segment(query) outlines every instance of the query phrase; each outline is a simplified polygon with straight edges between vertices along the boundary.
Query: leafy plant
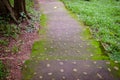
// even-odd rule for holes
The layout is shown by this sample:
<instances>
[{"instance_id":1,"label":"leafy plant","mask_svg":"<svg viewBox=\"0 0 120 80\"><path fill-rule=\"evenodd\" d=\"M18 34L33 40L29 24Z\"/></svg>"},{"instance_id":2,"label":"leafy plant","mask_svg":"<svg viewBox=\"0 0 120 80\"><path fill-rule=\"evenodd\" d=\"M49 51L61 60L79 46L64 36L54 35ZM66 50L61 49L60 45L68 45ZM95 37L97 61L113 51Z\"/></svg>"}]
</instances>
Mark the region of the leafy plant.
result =
<instances>
[{"instance_id":1,"label":"leafy plant","mask_svg":"<svg viewBox=\"0 0 120 80\"><path fill-rule=\"evenodd\" d=\"M19 47L15 45L12 47L12 53L14 53L14 54L18 52L19 51Z\"/></svg>"},{"instance_id":2,"label":"leafy plant","mask_svg":"<svg viewBox=\"0 0 120 80\"><path fill-rule=\"evenodd\" d=\"M4 40L0 40L0 45L8 45L8 41Z\"/></svg>"},{"instance_id":3,"label":"leafy plant","mask_svg":"<svg viewBox=\"0 0 120 80\"><path fill-rule=\"evenodd\" d=\"M5 80L6 76L7 78L8 73L6 69L5 70L5 65L3 64L1 60L0 61L0 80Z\"/></svg>"},{"instance_id":4,"label":"leafy plant","mask_svg":"<svg viewBox=\"0 0 120 80\"><path fill-rule=\"evenodd\" d=\"M7 24L3 23L1 24L0 25L0 35L4 37L9 37L16 38L20 32L20 28L18 26L11 24L5 23Z\"/></svg>"}]
</instances>

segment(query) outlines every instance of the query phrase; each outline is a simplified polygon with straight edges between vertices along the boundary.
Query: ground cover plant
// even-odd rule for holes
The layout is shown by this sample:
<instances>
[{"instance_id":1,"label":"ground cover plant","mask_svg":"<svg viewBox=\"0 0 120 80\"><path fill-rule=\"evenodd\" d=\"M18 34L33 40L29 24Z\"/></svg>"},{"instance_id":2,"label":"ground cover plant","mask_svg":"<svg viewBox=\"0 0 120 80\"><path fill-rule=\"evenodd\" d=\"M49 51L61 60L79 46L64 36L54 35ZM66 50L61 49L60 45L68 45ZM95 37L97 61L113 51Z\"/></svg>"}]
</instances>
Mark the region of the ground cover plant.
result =
<instances>
[{"instance_id":1,"label":"ground cover plant","mask_svg":"<svg viewBox=\"0 0 120 80\"><path fill-rule=\"evenodd\" d=\"M5 80L5 78L7 75L8 74L6 68L5 70L5 65L3 64L1 60L0 61L0 80Z\"/></svg>"},{"instance_id":2,"label":"ground cover plant","mask_svg":"<svg viewBox=\"0 0 120 80\"><path fill-rule=\"evenodd\" d=\"M9 54L9 56L13 56L10 54L14 53L17 53L18 52L18 48L20 48L14 44L13 43L13 48L12 46L10 50L9 47L8 47L10 43L11 40L15 41L23 31L22 30L21 26L20 26L21 24L17 24L19 25L14 24L14 23L11 19L10 14L7 14L7 16L1 16L0 14L0 80L6 80L5 78L9 76L8 74L10 74L5 70L9 70L7 69L6 68L6 63L4 66L4 60L3 63L1 59L6 59L6 58ZM35 25L33 25L35 21L32 17L37 16L33 14L35 14L35 10L33 8L33 4L34 4L32 0L26 0L26 6L28 13L29 15L30 13L31 19L30 21L29 19L28 21L28 25L25 26L26 33L29 31L27 30L31 31L32 31L32 30L34 26ZM15 0L10 0L10 2L12 5L13 7L14 1ZM26 20L26 24L27 23L27 19L24 19L23 21ZM18 21L20 21L20 23L23 22L18 19ZM29 25L29 21L32 23L30 24ZM30 29L27 28L29 27Z\"/></svg>"},{"instance_id":3,"label":"ground cover plant","mask_svg":"<svg viewBox=\"0 0 120 80\"><path fill-rule=\"evenodd\" d=\"M4 55L3 53L9 44L9 41L12 39L10 38L14 39L18 38L19 35L21 31L21 27L20 26L15 24L12 22L11 23L11 18L8 13L8 16L3 17L5 16L0 16L0 57ZM29 14L33 16L33 14L35 11L33 8L33 3L34 5L33 1L29 0L31 1L26 1L26 5L27 3L26 7L29 13ZM32 31L34 22L36 20L32 19L34 20L30 20L32 21L31 24L30 24L26 26L26 30L27 32L29 27L30 28L29 31ZM13 7L14 0L10 0L10 1ZM18 21L21 22L22 22L20 18Z\"/></svg>"},{"instance_id":4,"label":"ground cover plant","mask_svg":"<svg viewBox=\"0 0 120 80\"><path fill-rule=\"evenodd\" d=\"M68 9L73 13L77 15L78 19L84 23L85 25L89 26L92 31L94 38L95 38L102 43L103 43L104 46L107 52L111 59L118 60L120 61L120 1L118 0L62 0L67 8Z\"/></svg>"}]
</instances>

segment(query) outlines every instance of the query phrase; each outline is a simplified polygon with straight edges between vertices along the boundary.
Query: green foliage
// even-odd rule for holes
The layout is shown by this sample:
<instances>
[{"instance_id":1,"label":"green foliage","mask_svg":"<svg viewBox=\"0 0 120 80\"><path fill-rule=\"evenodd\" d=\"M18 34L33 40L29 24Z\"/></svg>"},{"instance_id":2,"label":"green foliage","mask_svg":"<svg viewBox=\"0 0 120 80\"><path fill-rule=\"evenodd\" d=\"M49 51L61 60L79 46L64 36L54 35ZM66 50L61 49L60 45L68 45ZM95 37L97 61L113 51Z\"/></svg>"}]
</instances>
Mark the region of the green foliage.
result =
<instances>
[{"instance_id":1,"label":"green foliage","mask_svg":"<svg viewBox=\"0 0 120 80\"><path fill-rule=\"evenodd\" d=\"M120 31L120 2L115 0L92 0L88 1L82 0L62 0L65 4L68 9L77 15L79 20L83 22L84 22L85 25L90 26L91 30L92 28L93 35L96 39L102 42L106 48L107 52L111 54L109 55L112 55L111 59L119 60L120 58L120 33L119 35ZM114 54L114 58L113 56ZM118 57L115 57L116 56Z\"/></svg>"},{"instance_id":2,"label":"green foliage","mask_svg":"<svg viewBox=\"0 0 120 80\"><path fill-rule=\"evenodd\" d=\"M5 65L3 64L1 60L0 61L0 80L5 80L5 78L7 75L7 70L5 69Z\"/></svg>"},{"instance_id":3,"label":"green foliage","mask_svg":"<svg viewBox=\"0 0 120 80\"><path fill-rule=\"evenodd\" d=\"M36 22L40 22L40 18L39 18L41 15L42 14L38 11L37 11L33 8L34 4L33 0L26 0L26 5L27 11L30 15L32 18L30 21L29 25L27 25L26 30L28 32L32 32L36 29L35 24ZM38 30L38 29L37 28L37 30Z\"/></svg>"},{"instance_id":4,"label":"green foliage","mask_svg":"<svg viewBox=\"0 0 120 80\"><path fill-rule=\"evenodd\" d=\"M18 52L19 51L19 47L15 45L12 47L12 53L14 54Z\"/></svg>"},{"instance_id":5,"label":"green foliage","mask_svg":"<svg viewBox=\"0 0 120 80\"><path fill-rule=\"evenodd\" d=\"M9 44L9 40L10 36L12 38L17 38L19 33L20 33L20 28L17 26L13 24L10 24L6 22L3 20L1 20L0 23L0 45L7 46Z\"/></svg>"},{"instance_id":6,"label":"green foliage","mask_svg":"<svg viewBox=\"0 0 120 80\"><path fill-rule=\"evenodd\" d=\"M0 45L8 45L8 41L6 40L0 40Z\"/></svg>"},{"instance_id":7,"label":"green foliage","mask_svg":"<svg viewBox=\"0 0 120 80\"><path fill-rule=\"evenodd\" d=\"M9 0L12 6L14 6L14 0Z\"/></svg>"},{"instance_id":8,"label":"green foliage","mask_svg":"<svg viewBox=\"0 0 120 80\"><path fill-rule=\"evenodd\" d=\"M34 3L33 0L26 0L26 9L28 12L28 13L32 14L33 10L34 12L33 7Z\"/></svg>"},{"instance_id":9,"label":"green foliage","mask_svg":"<svg viewBox=\"0 0 120 80\"><path fill-rule=\"evenodd\" d=\"M0 35L4 37L9 37L16 38L17 36L20 32L20 28L18 26L11 24L5 23L1 23L0 26Z\"/></svg>"},{"instance_id":10,"label":"green foliage","mask_svg":"<svg viewBox=\"0 0 120 80\"><path fill-rule=\"evenodd\" d=\"M26 18L26 16L24 12L22 12L20 13L21 17Z\"/></svg>"}]
</instances>

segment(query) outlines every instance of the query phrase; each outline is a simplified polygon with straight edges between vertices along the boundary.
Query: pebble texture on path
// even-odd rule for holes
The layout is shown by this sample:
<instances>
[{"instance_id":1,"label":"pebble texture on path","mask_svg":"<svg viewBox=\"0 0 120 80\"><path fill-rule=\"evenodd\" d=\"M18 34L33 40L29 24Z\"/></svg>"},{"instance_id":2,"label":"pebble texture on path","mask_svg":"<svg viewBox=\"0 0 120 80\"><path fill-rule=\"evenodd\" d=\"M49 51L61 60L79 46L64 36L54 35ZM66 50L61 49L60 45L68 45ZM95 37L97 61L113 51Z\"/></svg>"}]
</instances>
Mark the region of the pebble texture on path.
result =
<instances>
[{"instance_id":1,"label":"pebble texture on path","mask_svg":"<svg viewBox=\"0 0 120 80\"><path fill-rule=\"evenodd\" d=\"M45 53L46 55L54 57L54 56L63 57L68 57L68 60L67 58L63 60L59 59L59 58L55 60L49 60L49 57L44 60L40 61L38 60L36 64L34 74L31 80L120 80L120 78L115 77L111 71L119 71L119 67L116 66L112 69L109 67L110 63L109 61L101 60L98 61L90 60L91 55L92 57L92 52L89 51L89 48L92 48L93 50L97 49L95 47L93 48L89 43L89 41L85 41L80 35L84 29L80 26L79 22L78 22L69 15L62 2L61 2L57 0L39 0L41 10L42 10L45 15L47 15L48 22L47 23L47 29L45 37L47 45L43 48L47 51ZM43 56L38 56L41 57ZM70 60L69 58L70 56Z\"/></svg>"}]
</instances>

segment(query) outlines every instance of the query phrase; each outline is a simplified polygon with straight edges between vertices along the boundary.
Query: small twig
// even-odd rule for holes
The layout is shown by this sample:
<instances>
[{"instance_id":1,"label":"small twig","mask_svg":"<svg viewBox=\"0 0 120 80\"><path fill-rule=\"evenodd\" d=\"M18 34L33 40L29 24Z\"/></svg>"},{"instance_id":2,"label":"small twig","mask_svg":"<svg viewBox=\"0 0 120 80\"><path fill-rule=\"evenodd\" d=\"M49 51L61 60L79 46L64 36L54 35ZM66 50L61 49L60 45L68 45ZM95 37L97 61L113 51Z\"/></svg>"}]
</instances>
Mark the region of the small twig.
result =
<instances>
[{"instance_id":1,"label":"small twig","mask_svg":"<svg viewBox=\"0 0 120 80\"><path fill-rule=\"evenodd\" d=\"M4 58L0 58L0 60L7 60L5 59L12 60L16 58L11 57L2 57Z\"/></svg>"}]
</instances>

